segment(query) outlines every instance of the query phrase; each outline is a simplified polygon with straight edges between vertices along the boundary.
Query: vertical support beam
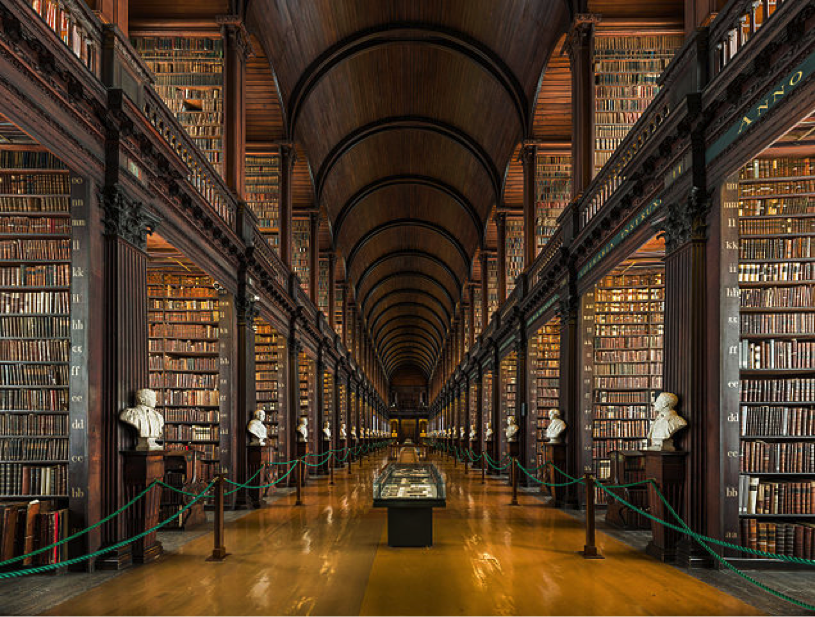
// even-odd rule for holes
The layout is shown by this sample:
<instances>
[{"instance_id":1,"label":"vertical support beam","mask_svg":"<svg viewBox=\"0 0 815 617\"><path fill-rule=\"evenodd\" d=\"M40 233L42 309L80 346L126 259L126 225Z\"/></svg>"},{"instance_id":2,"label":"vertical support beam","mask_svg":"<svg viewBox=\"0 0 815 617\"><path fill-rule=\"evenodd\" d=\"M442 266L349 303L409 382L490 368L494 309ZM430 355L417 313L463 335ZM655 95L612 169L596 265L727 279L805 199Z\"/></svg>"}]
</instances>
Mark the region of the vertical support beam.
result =
<instances>
[{"instance_id":1,"label":"vertical support beam","mask_svg":"<svg viewBox=\"0 0 815 617\"><path fill-rule=\"evenodd\" d=\"M594 27L598 16L587 14L578 14L575 19L567 36L566 47L570 61L572 88L572 158L573 172L572 197L575 198L583 192L593 178L594 154L594 76L592 62Z\"/></svg>"},{"instance_id":2,"label":"vertical support beam","mask_svg":"<svg viewBox=\"0 0 815 617\"><path fill-rule=\"evenodd\" d=\"M474 295L475 285L471 283L468 284L469 300L468 305L470 329L468 335L469 339L468 344L471 351L474 346L474 342L476 326L475 321L475 300Z\"/></svg>"},{"instance_id":3,"label":"vertical support beam","mask_svg":"<svg viewBox=\"0 0 815 617\"><path fill-rule=\"evenodd\" d=\"M246 273L242 272L239 294L236 298L237 326L237 387L235 392L237 401L236 427L245 427L253 415L256 399L255 346L255 337L254 322L257 312L254 301L247 297L248 293L245 283ZM247 483L249 472L249 455L247 440L242 431L238 430L234 435L234 476L238 482ZM235 507L249 507L252 501L248 489L242 488L236 494Z\"/></svg>"},{"instance_id":4,"label":"vertical support beam","mask_svg":"<svg viewBox=\"0 0 815 617\"><path fill-rule=\"evenodd\" d=\"M521 152L521 156L523 168L523 210L524 232L524 264L522 271L530 267L537 255L536 236L536 193L535 179L536 169L536 146L529 144L523 144Z\"/></svg>"},{"instance_id":5,"label":"vertical support beam","mask_svg":"<svg viewBox=\"0 0 815 617\"><path fill-rule=\"evenodd\" d=\"M530 452L534 453L534 442L529 443L536 438L536 428L533 424L533 418L529 410L529 401L527 383L527 355L528 347L523 317L521 317L515 350L517 359L516 366L517 409L519 430L518 443L519 447L518 460L522 465L528 468L534 468L534 454L530 457ZM515 469L516 476L523 476L516 479L523 486L528 486L528 477L519 470Z\"/></svg>"},{"instance_id":6,"label":"vertical support beam","mask_svg":"<svg viewBox=\"0 0 815 617\"><path fill-rule=\"evenodd\" d=\"M350 317L349 314L349 302L348 304L349 286L346 280L343 282L342 315L342 340L343 346L347 351L348 347L348 333Z\"/></svg>"},{"instance_id":7,"label":"vertical support beam","mask_svg":"<svg viewBox=\"0 0 815 617\"><path fill-rule=\"evenodd\" d=\"M485 249L482 248L480 258L481 256L481 331L486 330L489 319L488 308L489 310L488 297L488 255Z\"/></svg>"},{"instance_id":8,"label":"vertical support beam","mask_svg":"<svg viewBox=\"0 0 815 617\"><path fill-rule=\"evenodd\" d=\"M311 212L309 216L309 255L310 259L309 280L309 287L310 297L314 305L319 309L319 294L318 290L319 284L319 256L320 252L319 231L319 212Z\"/></svg>"},{"instance_id":9,"label":"vertical support beam","mask_svg":"<svg viewBox=\"0 0 815 617\"><path fill-rule=\"evenodd\" d=\"M243 200L245 191L245 161L246 123L245 102L246 80L246 61L249 50L248 34L240 17L236 15L217 16L224 43L224 121L223 125L224 135L224 179L228 187Z\"/></svg>"},{"instance_id":10,"label":"vertical support beam","mask_svg":"<svg viewBox=\"0 0 815 617\"><path fill-rule=\"evenodd\" d=\"M292 266L292 180L295 157L295 152L291 143L280 144L280 171L279 194L279 249L282 262L290 271Z\"/></svg>"},{"instance_id":11,"label":"vertical support beam","mask_svg":"<svg viewBox=\"0 0 815 617\"><path fill-rule=\"evenodd\" d=\"M286 426L280 429L285 430L286 438L286 460L294 460L297 456L297 436L296 429L298 425L299 417L299 355L302 348L300 343L297 339L297 329L294 320L290 329L290 336L288 348L288 370ZM288 477L288 486L294 485L295 477L301 474L297 471Z\"/></svg>"},{"instance_id":12,"label":"vertical support beam","mask_svg":"<svg viewBox=\"0 0 815 617\"><path fill-rule=\"evenodd\" d=\"M496 214L497 242L497 278L498 306L500 307L506 299L506 291L507 287L506 278L506 214L502 212Z\"/></svg>"},{"instance_id":13,"label":"vertical support beam","mask_svg":"<svg viewBox=\"0 0 815 617\"><path fill-rule=\"evenodd\" d=\"M328 321L332 331L335 330L336 322L335 300L336 274L336 255L333 250L328 253Z\"/></svg>"}]
</instances>

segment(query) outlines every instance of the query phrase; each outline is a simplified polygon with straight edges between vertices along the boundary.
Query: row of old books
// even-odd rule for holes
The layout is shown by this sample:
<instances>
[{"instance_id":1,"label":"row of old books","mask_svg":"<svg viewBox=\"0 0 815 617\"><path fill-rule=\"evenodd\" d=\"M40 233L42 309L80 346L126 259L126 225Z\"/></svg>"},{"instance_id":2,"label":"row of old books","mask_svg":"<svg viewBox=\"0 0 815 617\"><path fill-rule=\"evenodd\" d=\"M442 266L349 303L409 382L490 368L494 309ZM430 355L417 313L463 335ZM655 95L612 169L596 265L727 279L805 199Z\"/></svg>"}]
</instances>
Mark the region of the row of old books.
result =
<instances>
[{"instance_id":1,"label":"row of old books","mask_svg":"<svg viewBox=\"0 0 815 617\"><path fill-rule=\"evenodd\" d=\"M150 374L150 387L154 389L173 388L204 389L214 389L218 387L218 383L219 375L210 373L200 374L184 372L172 372L158 373L154 372Z\"/></svg>"},{"instance_id":2,"label":"row of old books","mask_svg":"<svg viewBox=\"0 0 815 617\"><path fill-rule=\"evenodd\" d=\"M607 404L595 404L594 411L594 416L595 420L650 420L652 415L648 406L644 404L636 405L615 404L611 405Z\"/></svg>"},{"instance_id":3,"label":"row of old books","mask_svg":"<svg viewBox=\"0 0 815 617\"><path fill-rule=\"evenodd\" d=\"M740 398L741 402L776 403L790 402L799 403L811 403L815 398L815 378L775 379L740 379Z\"/></svg>"},{"instance_id":4,"label":"row of old books","mask_svg":"<svg viewBox=\"0 0 815 617\"><path fill-rule=\"evenodd\" d=\"M31 438L7 437L0 439L0 460L7 461L31 461L54 460L68 460L68 440L65 436L52 438Z\"/></svg>"},{"instance_id":5,"label":"row of old books","mask_svg":"<svg viewBox=\"0 0 815 617\"><path fill-rule=\"evenodd\" d=\"M30 411L68 411L68 394L67 389L21 389L9 390L0 388L0 410Z\"/></svg>"},{"instance_id":6,"label":"row of old books","mask_svg":"<svg viewBox=\"0 0 815 617\"><path fill-rule=\"evenodd\" d=\"M166 423L203 423L205 422L218 423L220 416L218 409L212 409L196 408L177 408L165 409L163 412Z\"/></svg>"},{"instance_id":7,"label":"row of old books","mask_svg":"<svg viewBox=\"0 0 815 617\"><path fill-rule=\"evenodd\" d=\"M42 217L20 216L9 216L7 217L0 217L0 233L5 234L49 234L66 235L70 234L70 220L66 217Z\"/></svg>"},{"instance_id":8,"label":"row of old books","mask_svg":"<svg viewBox=\"0 0 815 617\"><path fill-rule=\"evenodd\" d=\"M787 282L810 281L815 280L815 262L787 262L777 263L764 263L739 264L739 279L740 283L763 282Z\"/></svg>"},{"instance_id":9,"label":"row of old books","mask_svg":"<svg viewBox=\"0 0 815 617\"><path fill-rule=\"evenodd\" d=\"M647 333L653 329L649 327L612 326L606 327L598 328L598 334L603 336L595 341L595 349L639 349L644 348L648 349L661 347L663 342L663 335L650 335Z\"/></svg>"},{"instance_id":10,"label":"row of old books","mask_svg":"<svg viewBox=\"0 0 815 617\"><path fill-rule=\"evenodd\" d=\"M162 311L158 310L152 312L156 313L150 317L152 321L162 321L170 323L185 323L189 322L198 323L210 323L217 322L219 318L218 312L213 310L196 311L180 310L172 310Z\"/></svg>"},{"instance_id":11,"label":"row of old books","mask_svg":"<svg viewBox=\"0 0 815 617\"><path fill-rule=\"evenodd\" d=\"M19 239L0 240L0 259L5 260L50 261L66 261L70 259L70 244L68 239Z\"/></svg>"},{"instance_id":12,"label":"row of old books","mask_svg":"<svg viewBox=\"0 0 815 617\"><path fill-rule=\"evenodd\" d=\"M70 323L67 316L0 316L0 331L4 337L10 338L0 339L0 344L33 343L42 343L51 344L51 339L65 339L57 342L67 344L67 337L69 333ZM25 345L17 349L31 349ZM45 349L45 347L37 347L37 349ZM45 350L41 353L50 353Z\"/></svg>"},{"instance_id":13,"label":"row of old books","mask_svg":"<svg viewBox=\"0 0 815 617\"><path fill-rule=\"evenodd\" d=\"M749 515L766 514L770 515L787 514L815 514L815 480L775 481L745 474L740 476L739 483L739 510L742 515Z\"/></svg>"},{"instance_id":14,"label":"row of old books","mask_svg":"<svg viewBox=\"0 0 815 617\"><path fill-rule=\"evenodd\" d=\"M797 335L807 332L815 332L815 313L809 312L785 312L779 313L745 314L740 315L740 323L742 336L759 335L771 335L775 334L786 335Z\"/></svg>"},{"instance_id":15,"label":"row of old books","mask_svg":"<svg viewBox=\"0 0 815 617\"><path fill-rule=\"evenodd\" d=\"M740 365L742 369L768 369L773 370L796 369L807 369L812 368L815 357L815 341L783 340L772 339L767 341L756 341L742 340L740 347Z\"/></svg>"},{"instance_id":16,"label":"row of old books","mask_svg":"<svg viewBox=\"0 0 815 617\"><path fill-rule=\"evenodd\" d=\"M806 194L815 192L815 178L805 179L800 179L778 182L767 182L751 184L744 184L740 186L740 195L745 198L764 197L771 195L785 195Z\"/></svg>"},{"instance_id":17,"label":"row of old books","mask_svg":"<svg viewBox=\"0 0 815 617\"><path fill-rule=\"evenodd\" d=\"M756 219L740 220L739 227L740 234L744 236L807 233L815 233L815 220L808 218L772 218L768 219Z\"/></svg>"},{"instance_id":18,"label":"row of old books","mask_svg":"<svg viewBox=\"0 0 815 617\"><path fill-rule=\"evenodd\" d=\"M815 524L807 523L762 522L754 518L742 518L741 523L741 535L742 545L752 549L768 553L807 559L815 559ZM762 557L746 554L747 558L760 558Z\"/></svg>"},{"instance_id":19,"label":"row of old books","mask_svg":"<svg viewBox=\"0 0 815 617\"><path fill-rule=\"evenodd\" d=\"M27 364L23 365L7 364L0 365L0 385L20 385L24 386L45 385L68 385L68 365L47 363L49 364Z\"/></svg>"},{"instance_id":20,"label":"row of old books","mask_svg":"<svg viewBox=\"0 0 815 617\"><path fill-rule=\"evenodd\" d=\"M741 408L740 418L741 424L741 432L743 436L815 436L815 407L763 406L747 406Z\"/></svg>"},{"instance_id":21,"label":"row of old books","mask_svg":"<svg viewBox=\"0 0 815 617\"><path fill-rule=\"evenodd\" d=\"M4 150L0 152L0 168L5 170L12 169L34 169L65 170L63 163L49 152L41 151Z\"/></svg>"},{"instance_id":22,"label":"row of old books","mask_svg":"<svg viewBox=\"0 0 815 617\"><path fill-rule=\"evenodd\" d=\"M740 446L740 471L748 473L815 473L815 442L796 442L786 441L782 443L747 440L742 440Z\"/></svg>"},{"instance_id":23,"label":"row of old books","mask_svg":"<svg viewBox=\"0 0 815 617\"><path fill-rule=\"evenodd\" d=\"M164 428L164 439L171 441L218 441L220 434L218 426L177 425L171 424L166 424Z\"/></svg>"},{"instance_id":24,"label":"row of old books","mask_svg":"<svg viewBox=\"0 0 815 617\"><path fill-rule=\"evenodd\" d=\"M34 500L29 502L0 501L0 561L29 554L39 549L51 546L69 536L69 514L67 509L59 508L48 502ZM10 565L8 569L20 569L25 567L51 565L65 561L68 557L68 542Z\"/></svg>"},{"instance_id":25,"label":"row of old books","mask_svg":"<svg viewBox=\"0 0 815 617\"><path fill-rule=\"evenodd\" d=\"M815 213L815 201L808 197L801 197L792 195L781 197L741 197L739 204L739 216L743 217L754 216L797 216Z\"/></svg>"},{"instance_id":26,"label":"row of old books","mask_svg":"<svg viewBox=\"0 0 815 617\"><path fill-rule=\"evenodd\" d=\"M159 339L151 338L148 343L148 348L151 353L163 353L161 352L174 353L207 354L218 354L218 343L209 339L205 341L188 339Z\"/></svg>"},{"instance_id":27,"label":"row of old books","mask_svg":"<svg viewBox=\"0 0 815 617\"><path fill-rule=\"evenodd\" d=\"M219 391L215 389L213 390L192 390L188 391L172 390L163 390L157 393L158 405L163 406L191 406L195 407L206 406L218 407L220 401L219 396Z\"/></svg>"},{"instance_id":28,"label":"row of old books","mask_svg":"<svg viewBox=\"0 0 815 617\"><path fill-rule=\"evenodd\" d=\"M739 258L747 260L778 260L808 258L813 256L814 237L807 236L794 238L753 238L743 239L739 245Z\"/></svg>"},{"instance_id":29,"label":"row of old books","mask_svg":"<svg viewBox=\"0 0 815 617\"><path fill-rule=\"evenodd\" d=\"M756 158L739 171L739 180L764 179L786 177L796 177L813 175L815 171L815 158L805 157L779 157L775 158Z\"/></svg>"},{"instance_id":30,"label":"row of old books","mask_svg":"<svg viewBox=\"0 0 815 617\"><path fill-rule=\"evenodd\" d=\"M595 373L598 377L609 376L621 376L658 375L662 372L662 362L612 362L604 363L598 358L596 358Z\"/></svg>"},{"instance_id":31,"label":"row of old books","mask_svg":"<svg viewBox=\"0 0 815 617\"><path fill-rule=\"evenodd\" d=\"M67 464L24 464L9 462L0 464L0 495L26 496L30 495L43 496L66 496L68 492L67 487Z\"/></svg>"},{"instance_id":32,"label":"row of old books","mask_svg":"<svg viewBox=\"0 0 815 617\"><path fill-rule=\"evenodd\" d=\"M48 196L0 196L0 213L46 213L53 214L69 212L69 203L68 198L56 195L50 195Z\"/></svg>"},{"instance_id":33,"label":"row of old books","mask_svg":"<svg viewBox=\"0 0 815 617\"><path fill-rule=\"evenodd\" d=\"M53 173L11 173L0 171L0 193L8 195L28 195L32 194L49 195L57 195L69 192L68 182L69 178L67 174Z\"/></svg>"},{"instance_id":34,"label":"row of old books","mask_svg":"<svg viewBox=\"0 0 815 617\"><path fill-rule=\"evenodd\" d=\"M218 327L213 325L192 325L188 324L182 325L159 322L150 324L149 336L153 338L171 338L187 340L192 339L206 339L210 340L218 338Z\"/></svg>"},{"instance_id":35,"label":"row of old books","mask_svg":"<svg viewBox=\"0 0 815 617\"><path fill-rule=\"evenodd\" d=\"M162 370L188 372L218 372L219 368L218 358L202 357L189 357L179 358L167 356L151 356L149 359L149 369L158 371Z\"/></svg>"},{"instance_id":36,"label":"row of old books","mask_svg":"<svg viewBox=\"0 0 815 617\"><path fill-rule=\"evenodd\" d=\"M34 265L23 264L18 266L0 268L0 286L45 287L67 287L70 283L70 273L68 264Z\"/></svg>"},{"instance_id":37,"label":"row of old books","mask_svg":"<svg viewBox=\"0 0 815 617\"><path fill-rule=\"evenodd\" d=\"M742 308L807 308L813 304L813 291L815 285L797 285L792 287L782 286L778 287L744 288L740 289L740 304Z\"/></svg>"},{"instance_id":38,"label":"row of old books","mask_svg":"<svg viewBox=\"0 0 815 617\"><path fill-rule=\"evenodd\" d=\"M39 414L31 413L29 414L0 414L0 436L39 436L43 435L54 436L65 436L68 431L68 415Z\"/></svg>"},{"instance_id":39,"label":"row of old books","mask_svg":"<svg viewBox=\"0 0 815 617\"><path fill-rule=\"evenodd\" d=\"M68 292L58 292L42 291L40 292L0 292L0 313L6 314L21 313L54 313L67 314L70 310L70 301Z\"/></svg>"},{"instance_id":40,"label":"row of old books","mask_svg":"<svg viewBox=\"0 0 815 617\"><path fill-rule=\"evenodd\" d=\"M593 424L593 436L597 438L613 438L620 437L627 438L631 437L636 438L640 438L647 434L651 420L632 420L610 419L599 418L595 417Z\"/></svg>"}]
</instances>

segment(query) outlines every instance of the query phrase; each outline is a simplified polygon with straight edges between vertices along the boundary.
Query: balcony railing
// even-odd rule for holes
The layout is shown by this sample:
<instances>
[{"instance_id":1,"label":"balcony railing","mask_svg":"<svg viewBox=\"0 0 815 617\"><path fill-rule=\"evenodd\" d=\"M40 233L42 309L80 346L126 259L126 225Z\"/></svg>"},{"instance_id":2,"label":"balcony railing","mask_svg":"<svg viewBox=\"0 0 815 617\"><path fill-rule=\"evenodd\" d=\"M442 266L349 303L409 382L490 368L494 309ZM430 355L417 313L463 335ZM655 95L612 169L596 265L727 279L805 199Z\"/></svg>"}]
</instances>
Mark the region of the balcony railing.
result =
<instances>
[{"instance_id":1,"label":"balcony railing","mask_svg":"<svg viewBox=\"0 0 815 617\"><path fill-rule=\"evenodd\" d=\"M100 77L101 25L99 21L83 0L26 0L26 4L37 14L54 33L93 74Z\"/></svg>"}]
</instances>

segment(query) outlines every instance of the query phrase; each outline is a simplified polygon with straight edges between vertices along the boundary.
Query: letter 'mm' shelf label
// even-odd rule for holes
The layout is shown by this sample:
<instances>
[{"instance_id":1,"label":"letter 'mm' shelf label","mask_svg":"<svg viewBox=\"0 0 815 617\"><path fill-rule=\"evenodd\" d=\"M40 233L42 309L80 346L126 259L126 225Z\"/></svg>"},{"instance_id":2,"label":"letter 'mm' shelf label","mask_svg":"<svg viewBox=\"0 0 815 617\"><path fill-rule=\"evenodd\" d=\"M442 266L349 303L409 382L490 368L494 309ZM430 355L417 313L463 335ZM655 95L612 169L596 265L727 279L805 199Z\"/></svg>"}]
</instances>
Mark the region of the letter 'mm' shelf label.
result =
<instances>
[{"instance_id":1,"label":"letter 'mm' shelf label","mask_svg":"<svg viewBox=\"0 0 815 617\"><path fill-rule=\"evenodd\" d=\"M88 465L88 400L89 388L87 358L88 341L89 291L88 273L90 268L90 255L87 223L90 211L90 193L87 179L72 174L70 178L71 196L72 247L71 256L70 333L71 337L69 383L69 437L68 482L71 532L86 528L89 524L88 515L89 484ZM71 557L83 554L87 551L87 538L72 542L69 546Z\"/></svg>"}]
</instances>

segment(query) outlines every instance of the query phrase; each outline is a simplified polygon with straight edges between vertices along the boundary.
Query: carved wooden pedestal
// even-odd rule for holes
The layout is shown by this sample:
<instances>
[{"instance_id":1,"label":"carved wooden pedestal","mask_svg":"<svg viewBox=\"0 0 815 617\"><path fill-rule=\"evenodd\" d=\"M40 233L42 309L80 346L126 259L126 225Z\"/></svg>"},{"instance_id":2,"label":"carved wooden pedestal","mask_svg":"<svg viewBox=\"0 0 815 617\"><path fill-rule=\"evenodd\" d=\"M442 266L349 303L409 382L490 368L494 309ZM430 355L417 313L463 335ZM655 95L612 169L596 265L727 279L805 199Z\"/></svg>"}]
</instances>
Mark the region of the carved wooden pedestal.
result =
<instances>
[{"instance_id":1,"label":"carved wooden pedestal","mask_svg":"<svg viewBox=\"0 0 815 617\"><path fill-rule=\"evenodd\" d=\"M681 516L685 469L685 459L687 452L644 451L645 457L645 478L653 478L670 505ZM658 523L651 521L652 539L646 548L647 553L663 561L673 561L676 557L677 544L683 535ZM649 510L655 517L673 524L678 523L665 506L657 494L653 484L648 484L648 491Z\"/></svg>"},{"instance_id":2,"label":"carved wooden pedestal","mask_svg":"<svg viewBox=\"0 0 815 617\"><path fill-rule=\"evenodd\" d=\"M298 440L296 444L296 457L303 460L300 464L301 470L294 473L301 474L302 481L302 485L305 486L307 479L312 468L305 464L307 462L313 464L313 457L305 457L309 453L308 442L303 442Z\"/></svg>"},{"instance_id":3,"label":"carved wooden pedestal","mask_svg":"<svg viewBox=\"0 0 815 617\"><path fill-rule=\"evenodd\" d=\"M497 449L494 439L486 442L486 455L488 455L490 460L493 461L493 464L497 465L498 462ZM487 465L487 473L490 475L499 475L499 472L492 467L488 460Z\"/></svg>"},{"instance_id":4,"label":"carved wooden pedestal","mask_svg":"<svg viewBox=\"0 0 815 617\"><path fill-rule=\"evenodd\" d=\"M508 473L508 477L507 481L511 487L514 482L514 476L520 472L514 462L520 457L520 444L517 440L507 442L508 454L510 458L509 466L503 473ZM520 485L520 478L518 478L519 482Z\"/></svg>"},{"instance_id":5,"label":"carved wooden pedestal","mask_svg":"<svg viewBox=\"0 0 815 617\"><path fill-rule=\"evenodd\" d=\"M543 447L544 451L544 466L542 480L547 483L562 483L568 480L552 467L549 462L565 472L567 463L567 453L566 444L562 443L544 443ZM556 506L561 507L565 505L565 494L564 487L548 487L541 485L541 491L550 495L553 499Z\"/></svg>"},{"instance_id":6,"label":"carved wooden pedestal","mask_svg":"<svg viewBox=\"0 0 815 617\"><path fill-rule=\"evenodd\" d=\"M146 452L140 451L124 452L124 500L129 501L141 492L155 480L162 480L164 476L164 450ZM122 513L126 518L126 537L133 537L159 524L161 490L155 487L142 499ZM131 543L132 556L134 563L147 563L162 555L162 545L156 540L156 532L153 532Z\"/></svg>"},{"instance_id":7,"label":"carved wooden pedestal","mask_svg":"<svg viewBox=\"0 0 815 617\"><path fill-rule=\"evenodd\" d=\"M318 455L315 460L321 463L319 467L313 468L309 468L317 475L323 476L328 475L329 471L328 461L330 457L326 455L331 449L331 441L321 433L320 436Z\"/></svg>"},{"instance_id":8,"label":"carved wooden pedestal","mask_svg":"<svg viewBox=\"0 0 815 617\"><path fill-rule=\"evenodd\" d=\"M256 446L250 445L248 448L248 477L251 478L260 470L262 471L249 482L252 486L261 486L269 483L271 476L270 470L267 466L271 462L271 449L267 446ZM261 507L264 498L270 489L249 488L247 491L250 504L255 508Z\"/></svg>"}]
</instances>

